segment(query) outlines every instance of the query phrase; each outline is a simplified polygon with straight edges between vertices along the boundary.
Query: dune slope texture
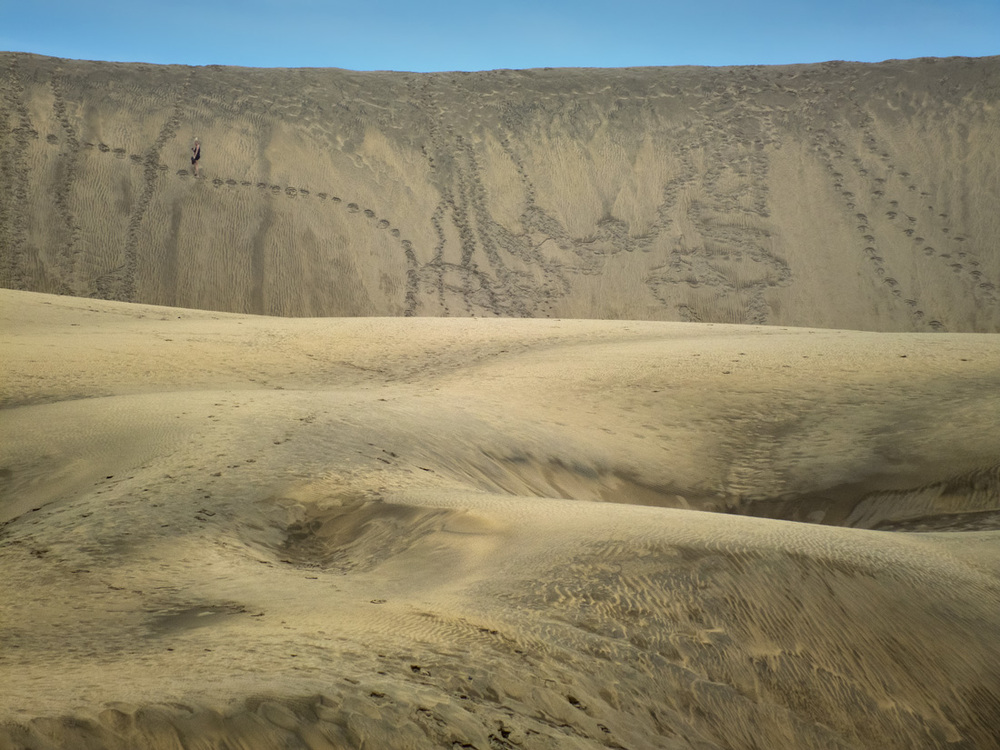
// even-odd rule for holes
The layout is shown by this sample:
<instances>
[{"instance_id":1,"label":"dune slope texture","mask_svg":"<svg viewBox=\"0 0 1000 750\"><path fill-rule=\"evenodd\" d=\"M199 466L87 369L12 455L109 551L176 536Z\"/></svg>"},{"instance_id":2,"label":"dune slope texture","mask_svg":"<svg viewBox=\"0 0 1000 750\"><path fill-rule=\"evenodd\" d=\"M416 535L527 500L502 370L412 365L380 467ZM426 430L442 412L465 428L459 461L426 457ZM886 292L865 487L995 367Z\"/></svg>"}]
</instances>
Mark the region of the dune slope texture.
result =
<instances>
[{"instance_id":1,"label":"dune slope texture","mask_svg":"<svg viewBox=\"0 0 1000 750\"><path fill-rule=\"evenodd\" d=\"M506 71L442 74L362 73L325 69L267 70L78 62L3 52L0 80L0 287L192 308L292 316L480 316L589 318L768 324L897 331L1000 331L1000 57L774 67ZM194 136L203 141L202 177L195 180L189 158Z\"/></svg>"},{"instance_id":2,"label":"dune slope texture","mask_svg":"<svg viewBox=\"0 0 1000 750\"><path fill-rule=\"evenodd\" d=\"M667 322L370 318L281 319L5 291L1 292L0 437L0 748L458 748L497 749L992 748L1000 743L1000 335L879 333Z\"/></svg>"}]
</instances>

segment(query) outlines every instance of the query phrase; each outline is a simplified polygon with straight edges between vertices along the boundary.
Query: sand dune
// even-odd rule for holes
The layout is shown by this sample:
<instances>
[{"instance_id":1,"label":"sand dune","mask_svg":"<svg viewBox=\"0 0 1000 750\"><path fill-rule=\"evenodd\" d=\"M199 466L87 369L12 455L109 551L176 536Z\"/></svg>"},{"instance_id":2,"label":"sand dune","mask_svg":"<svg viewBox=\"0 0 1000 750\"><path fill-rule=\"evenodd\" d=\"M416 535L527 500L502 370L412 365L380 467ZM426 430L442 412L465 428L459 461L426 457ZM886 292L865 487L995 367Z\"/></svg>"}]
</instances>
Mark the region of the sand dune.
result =
<instances>
[{"instance_id":1,"label":"sand dune","mask_svg":"<svg viewBox=\"0 0 1000 750\"><path fill-rule=\"evenodd\" d=\"M748 748L1000 748L1000 190L997 113L1000 58L725 69L547 70L428 75L89 63L0 52L0 570L0 748L612 748L725 749ZM203 177L194 178L187 151L195 135L204 143Z\"/></svg>"},{"instance_id":2,"label":"sand dune","mask_svg":"<svg viewBox=\"0 0 1000 750\"><path fill-rule=\"evenodd\" d=\"M81 62L2 52L5 75L0 82L0 287L212 310L291 316L565 317L766 324L891 331L1000 331L1000 213L998 98L1000 57L774 67L500 71L462 74L358 73L340 70L265 70ZM193 137L203 140L203 179L195 180L187 157Z\"/></svg>"},{"instance_id":3,"label":"sand dune","mask_svg":"<svg viewBox=\"0 0 1000 750\"><path fill-rule=\"evenodd\" d=\"M1000 685L1000 344L998 335L886 333L662 322L371 318L280 319L4 291L0 295L2 417L0 747L616 748L985 748L999 745Z\"/></svg>"}]
</instances>

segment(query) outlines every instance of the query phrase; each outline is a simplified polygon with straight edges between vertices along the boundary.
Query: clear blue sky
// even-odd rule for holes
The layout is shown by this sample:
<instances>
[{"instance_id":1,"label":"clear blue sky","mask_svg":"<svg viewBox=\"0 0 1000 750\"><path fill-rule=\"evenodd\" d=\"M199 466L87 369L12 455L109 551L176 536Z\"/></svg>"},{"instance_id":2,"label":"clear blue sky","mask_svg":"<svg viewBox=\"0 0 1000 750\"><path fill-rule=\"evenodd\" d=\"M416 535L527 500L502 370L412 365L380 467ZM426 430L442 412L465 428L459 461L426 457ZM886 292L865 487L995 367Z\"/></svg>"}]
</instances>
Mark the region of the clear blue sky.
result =
<instances>
[{"instance_id":1,"label":"clear blue sky","mask_svg":"<svg viewBox=\"0 0 1000 750\"><path fill-rule=\"evenodd\" d=\"M983 56L1000 54L1000 0L633 0L353 0L157 0L0 0L0 49L31 52L65 58L201 65L219 64L261 67L336 67L360 70L430 71L544 67L613 67L659 65L719 65L803 63L838 59L864 61L931 56Z\"/></svg>"}]
</instances>

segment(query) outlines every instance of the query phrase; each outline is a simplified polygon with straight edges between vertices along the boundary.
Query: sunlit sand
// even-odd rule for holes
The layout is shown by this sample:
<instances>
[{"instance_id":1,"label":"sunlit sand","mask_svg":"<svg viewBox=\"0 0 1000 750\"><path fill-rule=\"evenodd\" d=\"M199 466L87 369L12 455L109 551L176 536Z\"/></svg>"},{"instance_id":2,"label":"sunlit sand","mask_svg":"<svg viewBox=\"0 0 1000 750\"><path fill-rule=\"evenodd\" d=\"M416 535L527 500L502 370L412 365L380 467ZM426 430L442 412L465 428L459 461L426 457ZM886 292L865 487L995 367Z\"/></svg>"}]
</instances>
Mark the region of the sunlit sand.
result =
<instances>
[{"instance_id":1,"label":"sunlit sand","mask_svg":"<svg viewBox=\"0 0 1000 750\"><path fill-rule=\"evenodd\" d=\"M507 72L429 76L310 71L242 71L74 63L5 53L13 72L2 85L12 106L2 132L5 176L0 339L0 748L65 748L989 748L1000 744L1000 325L995 102L978 81L997 81L997 60L806 66L779 69ZM186 171L191 127L205 144L199 181ZM939 99L892 93L929 90Z\"/></svg>"}]
</instances>

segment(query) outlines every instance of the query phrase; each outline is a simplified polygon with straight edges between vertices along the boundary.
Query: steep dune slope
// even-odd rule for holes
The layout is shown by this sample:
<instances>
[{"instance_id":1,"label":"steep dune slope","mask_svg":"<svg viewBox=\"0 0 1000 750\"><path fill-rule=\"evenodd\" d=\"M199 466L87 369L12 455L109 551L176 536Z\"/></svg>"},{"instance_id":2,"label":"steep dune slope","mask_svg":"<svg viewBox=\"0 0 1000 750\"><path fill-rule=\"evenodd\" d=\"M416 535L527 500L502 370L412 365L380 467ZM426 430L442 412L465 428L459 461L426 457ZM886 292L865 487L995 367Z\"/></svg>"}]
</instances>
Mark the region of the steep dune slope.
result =
<instances>
[{"instance_id":1,"label":"steep dune slope","mask_svg":"<svg viewBox=\"0 0 1000 750\"><path fill-rule=\"evenodd\" d=\"M358 73L339 70L268 70L76 62L5 52L0 115L0 286L205 309L297 316L413 315L607 318L756 323L904 331L999 331L1000 327L1000 179L994 166L1000 161L1000 60L993 58L717 69L540 70L442 74ZM195 181L187 158L195 135L204 143L203 178Z\"/></svg>"}]
</instances>

